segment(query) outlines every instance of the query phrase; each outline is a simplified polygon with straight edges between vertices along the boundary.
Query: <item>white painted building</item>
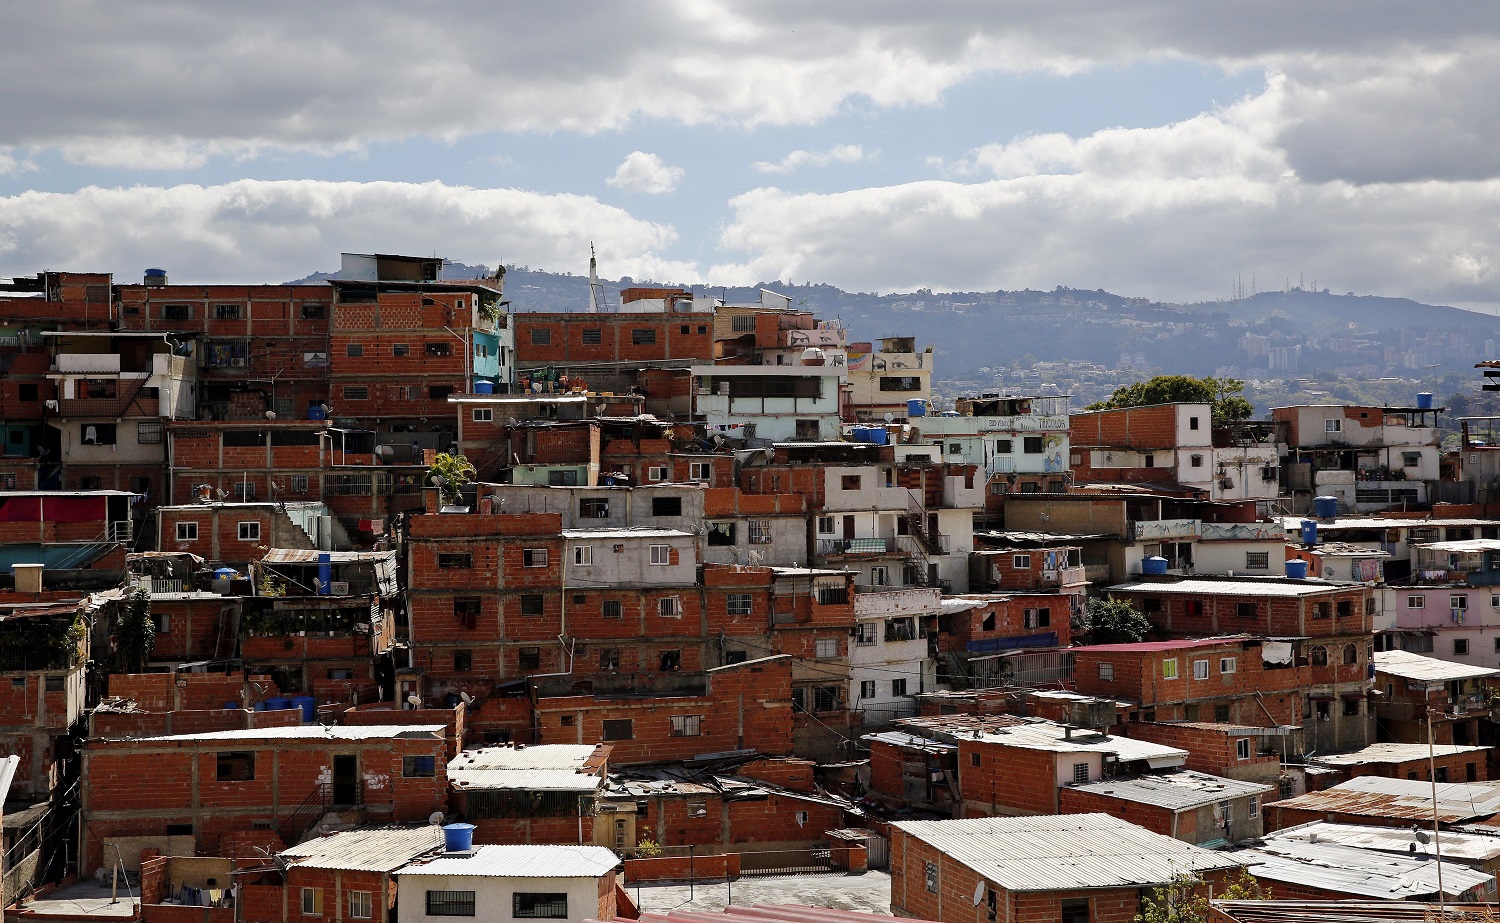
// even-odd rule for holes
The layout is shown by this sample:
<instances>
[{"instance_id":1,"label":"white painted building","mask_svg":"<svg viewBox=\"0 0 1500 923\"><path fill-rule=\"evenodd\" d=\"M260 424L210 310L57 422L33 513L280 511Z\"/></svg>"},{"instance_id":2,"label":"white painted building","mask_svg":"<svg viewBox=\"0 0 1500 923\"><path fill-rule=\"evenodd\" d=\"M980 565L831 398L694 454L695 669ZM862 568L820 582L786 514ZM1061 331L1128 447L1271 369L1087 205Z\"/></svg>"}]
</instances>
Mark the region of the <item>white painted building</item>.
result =
<instances>
[{"instance_id":1,"label":"white painted building","mask_svg":"<svg viewBox=\"0 0 1500 923\"><path fill-rule=\"evenodd\" d=\"M709 424L709 432L750 439L789 442L838 441L841 437L840 407L841 393L841 369L829 366L725 366L692 366L696 412Z\"/></svg>"},{"instance_id":2,"label":"white painted building","mask_svg":"<svg viewBox=\"0 0 1500 923\"><path fill-rule=\"evenodd\" d=\"M572 921L613 919L616 870L622 862L612 850L596 846L550 845L484 845L465 853L446 853L431 861L409 865L394 873L397 880L397 923L445 923L453 917L467 917L478 923L505 923L539 919Z\"/></svg>"},{"instance_id":3,"label":"white painted building","mask_svg":"<svg viewBox=\"0 0 1500 923\"><path fill-rule=\"evenodd\" d=\"M916 695L935 688L935 663L929 655L928 636L933 621L940 612L942 596L937 588L911 587L886 589L871 588L857 593L854 600L855 635L850 647L850 689L848 699L850 710L863 714L866 727L882 725L896 718L916 714Z\"/></svg>"}]
</instances>

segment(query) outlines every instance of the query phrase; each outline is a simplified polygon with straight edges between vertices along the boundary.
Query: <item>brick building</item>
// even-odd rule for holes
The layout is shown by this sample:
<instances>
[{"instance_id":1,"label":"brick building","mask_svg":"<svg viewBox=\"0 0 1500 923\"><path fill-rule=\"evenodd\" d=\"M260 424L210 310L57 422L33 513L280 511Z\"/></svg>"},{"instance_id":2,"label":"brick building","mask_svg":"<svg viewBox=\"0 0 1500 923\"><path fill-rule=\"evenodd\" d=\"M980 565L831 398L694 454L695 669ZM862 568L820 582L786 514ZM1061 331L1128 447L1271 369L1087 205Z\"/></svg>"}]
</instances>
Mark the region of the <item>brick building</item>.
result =
<instances>
[{"instance_id":1,"label":"brick building","mask_svg":"<svg viewBox=\"0 0 1500 923\"><path fill-rule=\"evenodd\" d=\"M1326 789L1275 802L1268 807L1267 830L1278 830L1315 821L1362 824L1374 826L1408 828L1414 824L1430 825L1435 822L1446 825L1482 822L1500 813L1500 785L1486 782L1469 783L1459 782L1436 783L1436 806L1433 799L1434 790L1432 781L1363 776Z\"/></svg>"},{"instance_id":2,"label":"brick building","mask_svg":"<svg viewBox=\"0 0 1500 923\"><path fill-rule=\"evenodd\" d=\"M1060 813L1104 813L1158 833L1201 846L1216 847L1258 838L1263 834L1262 803L1276 793L1274 786L1213 776L1185 769L1169 773L1112 778L1063 788L1060 799Z\"/></svg>"},{"instance_id":3,"label":"brick building","mask_svg":"<svg viewBox=\"0 0 1500 923\"><path fill-rule=\"evenodd\" d=\"M1254 726L1209 722L1175 721L1131 724L1128 729L1131 737L1187 751L1188 757L1184 765L1186 769L1239 780L1276 784L1280 781L1282 766L1282 750L1288 746L1284 738L1297 732L1301 726Z\"/></svg>"},{"instance_id":4,"label":"brick building","mask_svg":"<svg viewBox=\"0 0 1500 923\"><path fill-rule=\"evenodd\" d=\"M1488 758L1492 748L1460 745L1416 743L1375 743L1357 751L1335 754L1315 754L1308 757L1309 763L1338 770L1341 781L1362 776L1379 776L1388 778L1427 779L1431 777L1431 769L1436 768L1436 780L1440 782L1488 782Z\"/></svg>"},{"instance_id":5,"label":"brick building","mask_svg":"<svg viewBox=\"0 0 1500 923\"><path fill-rule=\"evenodd\" d=\"M1387 735L1396 742L1419 743L1427 741L1429 722L1433 739L1438 743L1464 745L1490 745L1496 742L1495 727L1491 719L1492 693L1500 684L1500 670L1462 664L1399 650L1377 652L1374 656L1375 688L1384 693L1375 710Z\"/></svg>"},{"instance_id":6,"label":"brick building","mask_svg":"<svg viewBox=\"0 0 1500 923\"><path fill-rule=\"evenodd\" d=\"M890 862L892 885L891 910L897 915L956 923L985 919L1000 923L1079 923L1132 923L1150 889L1178 881L1184 875L1195 875L1210 883L1219 883L1240 864L1229 854L1209 851L1103 814L1079 814L1054 817L992 818L936 821L904 821L891 824Z\"/></svg>"},{"instance_id":7,"label":"brick building","mask_svg":"<svg viewBox=\"0 0 1500 923\"><path fill-rule=\"evenodd\" d=\"M549 744L545 745L486 747L462 750L448 765L452 809L463 821L475 825L474 838L477 843L562 843L585 844L596 842L594 810L596 798L606 779L611 746L606 744Z\"/></svg>"},{"instance_id":8,"label":"brick building","mask_svg":"<svg viewBox=\"0 0 1500 923\"><path fill-rule=\"evenodd\" d=\"M277 923L300 916L329 919L368 919L375 923L389 923L395 918L396 882L392 874L418 858L442 850L443 840L429 824L415 827L384 827L341 831L308 840L277 853L279 871L242 874L240 918L248 923Z\"/></svg>"},{"instance_id":9,"label":"brick building","mask_svg":"<svg viewBox=\"0 0 1500 923\"><path fill-rule=\"evenodd\" d=\"M84 671L92 650L88 633L84 630L88 609L84 600L64 599L53 601L0 603L0 757L13 756L20 758L11 782L10 798L20 802L45 800L59 781L67 776L63 763L73 757L71 731L88 706Z\"/></svg>"}]
</instances>

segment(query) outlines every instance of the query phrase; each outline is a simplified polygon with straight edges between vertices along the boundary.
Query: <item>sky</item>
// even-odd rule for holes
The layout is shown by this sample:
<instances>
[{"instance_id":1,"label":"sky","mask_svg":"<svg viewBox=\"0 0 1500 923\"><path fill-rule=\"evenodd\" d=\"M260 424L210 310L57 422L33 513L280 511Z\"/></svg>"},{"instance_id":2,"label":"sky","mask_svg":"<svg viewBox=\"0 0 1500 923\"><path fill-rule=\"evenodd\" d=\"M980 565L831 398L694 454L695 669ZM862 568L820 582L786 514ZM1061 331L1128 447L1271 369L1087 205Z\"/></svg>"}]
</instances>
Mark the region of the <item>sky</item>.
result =
<instances>
[{"instance_id":1,"label":"sky","mask_svg":"<svg viewBox=\"0 0 1500 923\"><path fill-rule=\"evenodd\" d=\"M340 251L439 255L461 262L585 273L592 243L603 276L718 285L810 280L868 292L1084 288L1183 303L1298 285L1497 310L1500 291L1500 6L1487 2L1107 0L863 0L851 2L671 0L510 2L49 0L0 8L0 88L0 277L50 270L111 271L123 282L159 265L174 282L279 282L337 268Z\"/></svg>"}]
</instances>

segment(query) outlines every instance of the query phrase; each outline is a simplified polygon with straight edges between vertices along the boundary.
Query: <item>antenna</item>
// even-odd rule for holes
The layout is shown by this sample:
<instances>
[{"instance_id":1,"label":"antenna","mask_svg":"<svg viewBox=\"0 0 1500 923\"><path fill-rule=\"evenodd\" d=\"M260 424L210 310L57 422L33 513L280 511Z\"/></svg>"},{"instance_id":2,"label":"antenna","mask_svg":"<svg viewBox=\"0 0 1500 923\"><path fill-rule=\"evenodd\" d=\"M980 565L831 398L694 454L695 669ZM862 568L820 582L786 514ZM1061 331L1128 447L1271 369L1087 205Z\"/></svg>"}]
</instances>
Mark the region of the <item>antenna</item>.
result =
<instances>
[{"instance_id":1,"label":"antenna","mask_svg":"<svg viewBox=\"0 0 1500 923\"><path fill-rule=\"evenodd\" d=\"M473 697L465 691L460 691L459 696L463 704L467 706L473 704Z\"/></svg>"},{"instance_id":2,"label":"antenna","mask_svg":"<svg viewBox=\"0 0 1500 923\"><path fill-rule=\"evenodd\" d=\"M422 700L420 696L416 694L411 694L407 696L406 702L414 709L420 707L422 703Z\"/></svg>"},{"instance_id":3,"label":"antenna","mask_svg":"<svg viewBox=\"0 0 1500 923\"><path fill-rule=\"evenodd\" d=\"M981 879L976 885L973 897L973 905L977 907L983 901L985 886L985 882Z\"/></svg>"},{"instance_id":4,"label":"antenna","mask_svg":"<svg viewBox=\"0 0 1500 923\"><path fill-rule=\"evenodd\" d=\"M444 812L439 811L435 811L428 817L428 823L434 825L441 825L445 818Z\"/></svg>"},{"instance_id":5,"label":"antenna","mask_svg":"<svg viewBox=\"0 0 1500 923\"><path fill-rule=\"evenodd\" d=\"M594 245L591 240L590 247L589 276L589 294L588 313L598 313L600 300L599 295L599 284L597 274L597 260Z\"/></svg>"}]
</instances>

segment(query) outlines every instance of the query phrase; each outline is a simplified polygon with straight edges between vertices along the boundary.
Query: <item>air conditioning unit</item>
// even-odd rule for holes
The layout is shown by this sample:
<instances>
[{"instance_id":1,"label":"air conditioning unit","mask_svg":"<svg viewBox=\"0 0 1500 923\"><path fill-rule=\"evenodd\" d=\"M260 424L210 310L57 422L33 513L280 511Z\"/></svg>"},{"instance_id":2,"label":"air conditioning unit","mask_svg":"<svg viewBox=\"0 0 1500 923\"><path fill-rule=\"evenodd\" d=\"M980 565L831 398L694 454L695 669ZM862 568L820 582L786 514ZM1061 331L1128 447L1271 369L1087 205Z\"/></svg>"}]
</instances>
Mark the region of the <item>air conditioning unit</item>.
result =
<instances>
[{"instance_id":1,"label":"air conditioning unit","mask_svg":"<svg viewBox=\"0 0 1500 923\"><path fill-rule=\"evenodd\" d=\"M340 596L349 595L349 583L346 581L334 581L330 583L330 591L332 595Z\"/></svg>"},{"instance_id":2,"label":"air conditioning unit","mask_svg":"<svg viewBox=\"0 0 1500 923\"><path fill-rule=\"evenodd\" d=\"M235 368L242 368L246 367L246 359L243 357L231 357L226 364L228 367Z\"/></svg>"}]
</instances>

